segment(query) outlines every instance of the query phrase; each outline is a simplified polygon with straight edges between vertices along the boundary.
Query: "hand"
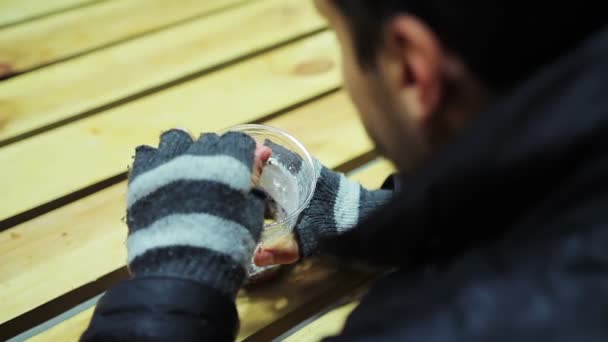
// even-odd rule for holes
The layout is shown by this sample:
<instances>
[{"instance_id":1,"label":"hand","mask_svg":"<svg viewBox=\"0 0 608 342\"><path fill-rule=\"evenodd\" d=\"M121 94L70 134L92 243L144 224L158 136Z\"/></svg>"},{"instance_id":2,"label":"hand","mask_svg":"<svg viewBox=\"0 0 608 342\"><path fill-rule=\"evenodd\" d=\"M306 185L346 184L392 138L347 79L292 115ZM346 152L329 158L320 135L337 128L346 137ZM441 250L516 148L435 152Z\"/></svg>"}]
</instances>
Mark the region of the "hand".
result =
<instances>
[{"instance_id":1,"label":"hand","mask_svg":"<svg viewBox=\"0 0 608 342\"><path fill-rule=\"evenodd\" d=\"M298 244L294 234L291 234L278 238L269 244L265 244L257 250L254 256L254 263L259 267L281 264L291 264L296 262L301 258Z\"/></svg>"},{"instance_id":2,"label":"hand","mask_svg":"<svg viewBox=\"0 0 608 342\"><path fill-rule=\"evenodd\" d=\"M167 277L179 277L203 283L233 297L245 278L245 272L261 233L264 211L264 196L253 190L252 183L258 180L264 164L271 152L267 147L257 146L252 138L242 133L227 133L222 136L214 134L205 134L195 141L185 131L171 130L162 134L158 149L143 145L137 148L134 162L129 177L127 220L129 234L127 244L129 268L134 277L162 276Z\"/></svg>"},{"instance_id":3,"label":"hand","mask_svg":"<svg viewBox=\"0 0 608 342\"><path fill-rule=\"evenodd\" d=\"M271 149L269 147L256 143L256 148L254 154L254 164L252 178L252 184L254 187L258 185L263 169L270 157L272 153Z\"/></svg>"},{"instance_id":4,"label":"hand","mask_svg":"<svg viewBox=\"0 0 608 342\"><path fill-rule=\"evenodd\" d=\"M393 195L392 191L386 190L368 191L355 182L348 180L343 174L331 171L315 160L316 166L318 171L315 192L311 201L302 213L294 229L295 233L265 245L257 251L254 257L254 263L259 266L267 266L277 264L291 264L306 256L320 252L322 242L342 234L350 230L364 217L388 202ZM270 141L264 143L284 158L301 158Z\"/></svg>"}]
</instances>

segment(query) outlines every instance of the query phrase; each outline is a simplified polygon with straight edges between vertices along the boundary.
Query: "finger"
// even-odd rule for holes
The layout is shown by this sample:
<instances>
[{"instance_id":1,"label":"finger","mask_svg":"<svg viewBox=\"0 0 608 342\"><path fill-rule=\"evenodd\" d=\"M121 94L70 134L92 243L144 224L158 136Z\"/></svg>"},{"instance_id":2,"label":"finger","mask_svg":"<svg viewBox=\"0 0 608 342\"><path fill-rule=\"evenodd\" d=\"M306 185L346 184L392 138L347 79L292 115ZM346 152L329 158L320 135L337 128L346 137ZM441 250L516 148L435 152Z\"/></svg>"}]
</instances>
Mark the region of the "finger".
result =
<instances>
[{"instance_id":1,"label":"finger","mask_svg":"<svg viewBox=\"0 0 608 342\"><path fill-rule=\"evenodd\" d=\"M290 235L283 238L280 238L270 244L266 244L259 248L254 257L254 263L259 266L266 266L278 264L291 264L297 262L300 258L299 248L294 236Z\"/></svg>"},{"instance_id":2,"label":"finger","mask_svg":"<svg viewBox=\"0 0 608 342\"><path fill-rule=\"evenodd\" d=\"M172 129L162 133L160 139L159 146L158 150L160 155L166 160L171 159L176 156L183 154L193 143L193 139L191 135L186 131L182 129Z\"/></svg>"},{"instance_id":3,"label":"finger","mask_svg":"<svg viewBox=\"0 0 608 342\"><path fill-rule=\"evenodd\" d=\"M193 144L189 152L190 154L197 155L225 155L230 156L240 161L251 169L253 165L253 156L256 145L255 140L250 136L244 133L238 132L228 132L220 136L215 133L203 133Z\"/></svg>"},{"instance_id":4,"label":"finger","mask_svg":"<svg viewBox=\"0 0 608 342\"><path fill-rule=\"evenodd\" d=\"M252 181L254 185L257 185L263 170L263 168L270 157L272 152L269 148L258 143L255 150L254 155L254 164L252 176Z\"/></svg>"},{"instance_id":5,"label":"finger","mask_svg":"<svg viewBox=\"0 0 608 342\"><path fill-rule=\"evenodd\" d=\"M193 143L189 149L187 154L196 155L209 155L220 154L224 151L218 151L218 145L220 138L219 134L213 133L201 133L199 137Z\"/></svg>"},{"instance_id":6,"label":"finger","mask_svg":"<svg viewBox=\"0 0 608 342\"><path fill-rule=\"evenodd\" d=\"M265 163L268 161L272 154L272 150L269 147L261 145L260 146L259 152L258 150L260 160L264 163Z\"/></svg>"},{"instance_id":7,"label":"finger","mask_svg":"<svg viewBox=\"0 0 608 342\"><path fill-rule=\"evenodd\" d=\"M275 265L276 264L274 260L274 255L271 253L263 250L263 248L258 248L254 256L254 261L255 265L260 267L267 266Z\"/></svg>"},{"instance_id":8,"label":"finger","mask_svg":"<svg viewBox=\"0 0 608 342\"><path fill-rule=\"evenodd\" d=\"M299 253L294 250L268 250L262 247L256 253L254 257L254 263L258 266L262 267L263 266L279 265L288 264L293 264L299 260Z\"/></svg>"},{"instance_id":9,"label":"finger","mask_svg":"<svg viewBox=\"0 0 608 342\"><path fill-rule=\"evenodd\" d=\"M145 145L137 146L134 158L133 165L129 171L129 182L145 172L149 170L155 166L155 162L157 151L157 149L153 147Z\"/></svg>"},{"instance_id":10,"label":"finger","mask_svg":"<svg viewBox=\"0 0 608 342\"><path fill-rule=\"evenodd\" d=\"M272 150L268 147L256 142L256 146L255 151L254 153L256 162L258 162L262 164L262 165L266 163L270 157L272 153Z\"/></svg>"}]
</instances>

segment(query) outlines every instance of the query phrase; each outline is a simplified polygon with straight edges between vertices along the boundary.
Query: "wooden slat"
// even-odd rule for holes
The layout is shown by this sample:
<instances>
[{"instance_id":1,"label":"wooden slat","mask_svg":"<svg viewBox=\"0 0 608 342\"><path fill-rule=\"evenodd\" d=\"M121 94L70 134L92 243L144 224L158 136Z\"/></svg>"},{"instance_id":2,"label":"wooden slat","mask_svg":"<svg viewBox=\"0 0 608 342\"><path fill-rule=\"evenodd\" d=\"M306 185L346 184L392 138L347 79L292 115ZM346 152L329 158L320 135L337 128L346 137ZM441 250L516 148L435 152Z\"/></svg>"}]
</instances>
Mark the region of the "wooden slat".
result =
<instances>
[{"instance_id":1,"label":"wooden slat","mask_svg":"<svg viewBox=\"0 0 608 342\"><path fill-rule=\"evenodd\" d=\"M25 20L72 8L78 6L101 1L103 0L52 0L48 1L32 0L0 0L0 26L3 26L16 23Z\"/></svg>"},{"instance_id":2,"label":"wooden slat","mask_svg":"<svg viewBox=\"0 0 608 342\"><path fill-rule=\"evenodd\" d=\"M300 101L305 100L333 89L340 84L338 56L333 34L323 33L290 46L267 53L232 67L180 85L94 116L3 148L0 154L3 175L0 179L0 185L6 197L12 199L0 206L0 221L125 171L134 146L141 143L153 143L161 131L175 126L188 127L197 132L218 130L240 122L255 120Z\"/></svg>"},{"instance_id":3,"label":"wooden slat","mask_svg":"<svg viewBox=\"0 0 608 342\"><path fill-rule=\"evenodd\" d=\"M304 309L312 301L322 299L327 291L345 289L344 294L356 289L360 281L366 279L369 275L365 272L353 270L325 263L313 259L300 264L285 277L274 283L251 292L241 291L237 299L237 306L241 320L241 328L238 339L241 340L254 334L261 329L295 311ZM34 337L31 341L75 341L87 326L93 311L92 307ZM358 180L368 187L375 188L379 186L387 175L393 171L392 165L385 162L376 162L371 166L354 175L353 178Z\"/></svg>"},{"instance_id":4,"label":"wooden slat","mask_svg":"<svg viewBox=\"0 0 608 342\"><path fill-rule=\"evenodd\" d=\"M0 77L22 72L32 68L66 58L108 44L123 40L191 18L203 15L206 13L240 3L245 0L112 0L99 2L93 5L5 28L0 31L0 64L4 64L4 75L0 74ZM26 0L26 2L49 3L55 3L55 0ZM70 0L59 0L63 2Z\"/></svg>"},{"instance_id":5,"label":"wooden slat","mask_svg":"<svg viewBox=\"0 0 608 342\"><path fill-rule=\"evenodd\" d=\"M345 322L348 317L358 304L358 301L352 301L344 304L334 309L297 331L292 335L283 340L285 342L300 342L319 341L328 336L335 336L341 332Z\"/></svg>"},{"instance_id":6,"label":"wooden slat","mask_svg":"<svg viewBox=\"0 0 608 342\"><path fill-rule=\"evenodd\" d=\"M78 341L80 337L88 325L92 316L93 316L94 307L82 312L55 326L50 329L32 337L33 338L28 339L29 342L42 341L54 342L59 341L70 342L74 341L74 342Z\"/></svg>"},{"instance_id":7,"label":"wooden slat","mask_svg":"<svg viewBox=\"0 0 608 342\"><path fill-rule=\"evenodd\" d=\"M385 180L387 176L396 171L393 164L388 161L384 159L380 159L373 162L367 163L369 164L358 170L356 170L350 175L350 178L360 183L366 187L370 189L375 189L379 188Z\"/></svg>"},{"instance_id":8,"label":"wooden slat","mask_svg":"<svg viewBox=\"0 0 608 342\"><path fill-rule=\"evenodd\" d=\"M326 337L338 335L342 331L347 319L354 310L359 304L361 299L367 292L373 282L373 278L355 290L347 294L335 304L327 311L307 323L294 328L289 332L283 335L282 341L289 342L298 342L319 341ZM391 164L384 160L382 160L374 164L373 168L386 171L393 170ZM358 174L367 176L375 174L374 170L367 172L359 172Z\"/></svg>"},{"instance_id":9,"label":"wooden slat","mask_svg":"<svg viewBox=\"0 0 608 342\"><path fill-rule=\"evenodd\" d=\"M245 5L149 35L69 61L44 68L16 78L0 82L0 141L6 140L125 98L145 91L268 47L323 28L325 24L315 11L311 1L291 0L265 0L251 2ZM0 61L3 47L8 50L12 43L7 37L17 39L0 30ZM198 1L199 4L215 4L223 1ZM31 51L33 45L27 45L23 47Z\"/></svg>"},{"instance_id":10,"label":"wooden slat","mask_svg":"<svg viewBox=\"0 0 608 342\"><path fill-rule=\"evenodd\" d=\"M0 315L0 323L26 312L71 290L94 280L123 266L126 259L124 243L126 229L120 220L124 215L125 181L72 204L0 233L0 251L3 261L0 265L0 293L11 300L4 303ZM288 130L300 137L309 150L330 166L336 166L372 150L370 145L352 107L344 94L338 92L267 123ZM340 138L335 137L335 126L340 126ZM49 277L50 274L66 274L66 277Z\"/></svg>"},{"instance_id":11,"label":"wooden slat","mask_svg":"<svg viewBox=\"0 0 608 342\"><path fill-rule=\"evenodd\" d=\"M363 272L343 267L339 271L336 264L328 264L318 260L311 260L296 266L287 276L276 283L267 285L252 292L242 291L237 298L236 302L241 322L240 330L237 339L239 341L252 336L259 330L288 314L302 309L312 301L322 298L329 289L351 291L362 279L366 279L370 276ZM28 341L77 341L88 325L93 313L94 308L90 308L43 332L33 337Z\"/></svg>"}]
</instances>

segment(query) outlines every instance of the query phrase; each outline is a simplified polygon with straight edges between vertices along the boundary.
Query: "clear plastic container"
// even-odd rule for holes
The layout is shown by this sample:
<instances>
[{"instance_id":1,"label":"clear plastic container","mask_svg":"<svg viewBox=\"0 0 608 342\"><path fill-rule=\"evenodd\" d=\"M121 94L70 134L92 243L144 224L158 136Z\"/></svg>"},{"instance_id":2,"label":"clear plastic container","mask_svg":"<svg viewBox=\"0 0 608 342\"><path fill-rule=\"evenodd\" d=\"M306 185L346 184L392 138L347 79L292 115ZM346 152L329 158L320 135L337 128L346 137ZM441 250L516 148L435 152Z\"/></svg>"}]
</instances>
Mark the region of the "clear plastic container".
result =
<instances>
[{"instance_id":1,"label":"clear plastic container","mask_svg":"<svg viewBox=\"0 0 608 342\"><path fill-rule=\"evenodd\" d=\"M266 220L261 236L259 247L276 239L291 233L302 211L306 208L313 196L315 188L317 171L314 160L304 146L299 141L289 134L279 129L265 125L250 124L231 127L227 131L234 131L246 133L262 145L268 140L284 149L277 148L273 149L272 155L263 170L260 180L259 185L272 199L276 204L274 220ZM261 278L263 274L276 270L277 266L258 267L252 261L247 270L249 279Z\"/></svg>"}]
</instances>

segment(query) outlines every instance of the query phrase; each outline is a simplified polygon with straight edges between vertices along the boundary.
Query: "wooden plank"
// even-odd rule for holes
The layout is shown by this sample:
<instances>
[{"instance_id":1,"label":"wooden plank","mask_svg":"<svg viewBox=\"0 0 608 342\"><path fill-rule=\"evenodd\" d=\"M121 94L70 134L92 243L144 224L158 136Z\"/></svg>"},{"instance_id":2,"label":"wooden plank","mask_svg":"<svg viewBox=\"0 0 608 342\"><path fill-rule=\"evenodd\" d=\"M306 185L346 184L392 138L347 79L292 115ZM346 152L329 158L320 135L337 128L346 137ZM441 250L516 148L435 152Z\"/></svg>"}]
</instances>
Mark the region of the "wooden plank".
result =
<instances>
[{"instance_id":1,"label":"wooden plank","mask_svg":"<svg viewBox=\"0 0 608 342\"><path fill-rule=\"evenodd\" d=\"M378 159L377 161L368 163L367 165L357 170L354 170L352 175L349 175L351 179L361 183L365 186L370 189L375 189L380 188L384 181L385 181L386 177L381 177L382 174L387 176L395 172L395 168L393 164L387 160L383 159Z\"/></svg>"},{"instance_id":2,"label":"wooden plank","mask_svg":"<svg viewBox=\"0 0 608 342\"><path fill-rule=\"evenodd\" d=\"M285 342L298 342L319 341L326 337L338 335L342 331L345 321L358 304L358 301L352 301L339 306L297 331L292 335L283 340Z\"/></svg>"},{"instance_id":3,"label":"wooden plank","mask_svg":"<svg viewBox=\"0 0 608 342\"><path fill-rule=\"evenodd\" d=\"M242 6L149 35L69 61L44 68L0 83L0 141L10 139L23 134L142 92L252 53L323 28L325 24L317 14L311 2L298 0L267 0L250 2ZM0 51L14 45L11 39L20 40L0 30ZM200 4L217 4L223 1L196 1ZM29 51L37 44L25 44L23 48Z\"/></svg>"},{"instance_id":4,"label":"wooden plank","mask_svg":"<svg viewBox=\"0 0 608 342\"><path fill-rule=\"evenodd\" d=\"M330 33L323 33L305 40L267 53L229 68L182 84L108 111L3 148L0 154L0 163L3 167L0 185L7 197L11 199L0 207L0 221L28 210L125 171L135 145L142 143L154 143L161 131L170 127L188 127L197 132L218 130L241 122L255 120L286 107L336 88L340 85L339 61L334 36Z\"/></svg>"},{"instance_id":5,"label":"wooden plank","mask_svg":"<svg viewBox=\"0 0 608 342\"><path fill-rule=\"evenodd\" d=\"M4 255L0 267L0 293L11 301L3 303L3 309L0 313L0 323L24 313L73 289L90 282L123 266L126 259L124 244L126 229L119 219L124 216L125 181L74 203L0 233L0 255ZM371 150L370 145L352 107L344 94L339 92L272 120L268 124L285 129L299 137L311 152L330 166L337 166ZM70 275L65 277L49 277L49 274L62 274L69 270ZM335 125L340 125L340 139L335 139ZM98 254L101 249L106 252Z\"/></svg>"},{"instance_id":6,"label":"wooden plank","mask_svg":"<svg viewBox=\"0 0 608 342\"><path fill-rule=\"evenodd\" d=\"M0 0L0 26L10 25L21 21L53 13L75 7L101 1L102 0L54 0L50 1L30 0Z\"/></svg>"},{"instance_id":7,"label":"wooden plank","mask_svg":"<svg viewBox=\"0 0 608 342\"><path fill-rule=\"evenodd\" d=\"M250 292L241 291L237 299L237 306L241 320L241 328L238 341L253 335L258 331L288 314L306 307L312 300L322 298L329 289L338 289L342 288L351 289L352 285L365 278L369 274L321 262L313 259L300 264L285 277L272 284ZM31 341L75 341L87 326L93 311L91 308L69 319L34 337ZM363 181L366 186L372 188L379 186L387 175L394 171L392 166L385 162L377 162L351 177Z\"/></svg>"},{"instance_id":8,"label":"wooden plank","mask_svg":"<svg viewBox=\"0 0 608 342\"><path fill-rule=\"evenodd\" d=\"M61 341L67 342L78 341L80 337L88 325L93 315L94 307L93 307L78 314L55 326L50 329L32 337L27 341L32 342L40 341L38 342L46 341L50 342Z\"/></svg>"},{"instance_id":9,"label":"wooden plank","mask_svg":"<svg viewBox=\"0 0 608 342\"><path fill-rule=\"evenodd\" d=\"M297 329L300 324L325 308L332 306L337 302L342 303L305 326L308 330L290 335L303 341L315 341L327 336L340 332L347 317L356 306L359 300L367 290L371 282L377 275L376 271L370 270L366 273L359 270L342 269L334 274L332 279L315 280L315 285L321 281L333 285L314 289L309 295L311 300L305 301L302 294L297 297L300 301L292 301L292 311L298 312L307 311L297 315L299 320L288 320L282 323L285 319L278 315L274 315L269 326L250 335L244 335L241 330L241 337L251 337L251 341L282 340L290 330ZM395 171L394 166L386 160L380 158L352 171L348 174L349 178L357 181L370 189L379 188L389 174ZM304 271L300 275L300 279L308 279L316 277ZM314 312L307 308L312 304L318 306L320 301L321 307ZM354 277L347 279L343 278L345 274L354 273ZM244 321L249 317L248 313L239 315ZM339 295L331 295L327 292L335 292L337 288ZM277 292L281 294L290 290L281 289ZM257 311L250 312L257 317ZM296 287L295 291L302 291ZM269 332L263 330L273 330ZM311 267L320 267L316 265Z\"/></svg>"},{"instance_id":10,"label":"wooden plank","mask_svg":"<svg viewBox=\"0 0 608 342\"><path fill-rule=\"evenodd\" d=\"M282 336L282 341L289 342L296 342L319 341L326 337L338 335L342 331L347 319L354 310L359 304L361 299L368 290L373 280L369 280L365 284L343 297L337 304L333 304L329 310L319 315L311 321L306 324L295 327L289 332ZM392 166L385 160L380 160L374 167L380 169L392 170ZM366 176L373 175L374 171L369 172L360 172L357 174Z\"/></svg>"},{"instance_id":11,"label":"wooden plank","mask_svg":"<svg viewBox=\"0 0 608 342\"><path fill-rule=\"evenodd\" d=\"M343 267L339 272L337 265L330 265L318 260L311 260L298 265L288 274L277 282L251 292L241 291L238 296L236 301L241 323L237 341L253 336L259 330L279 319L285 315L304 307L310 302L324 296L325 291L331 288L342 288L351 289L351 284L357 284L361 279L365 279L368 275L360 271L352 270ZM77 341L88 325L93 313L94 308L90 308L33 337L28 341Z\"/></svg>"},{"instance_id":12,"label":"wooden plank","mask_svg":"<svg viewBox=\"0 0 608 342\"><path fill-rule=\"evenodd\" d=\"M59 60L103 46L140 35L150 31L157 30L190 18L194 18L209 12L244 2L244 0L215 0L211 1L189 0L115 0L99 2L93 5L5 28L0 31L0 64L4 65L4 74L0 74L0 78ZM52 3L57 1L26 0L27 2Z\"/></svg>"}]
</instances>

